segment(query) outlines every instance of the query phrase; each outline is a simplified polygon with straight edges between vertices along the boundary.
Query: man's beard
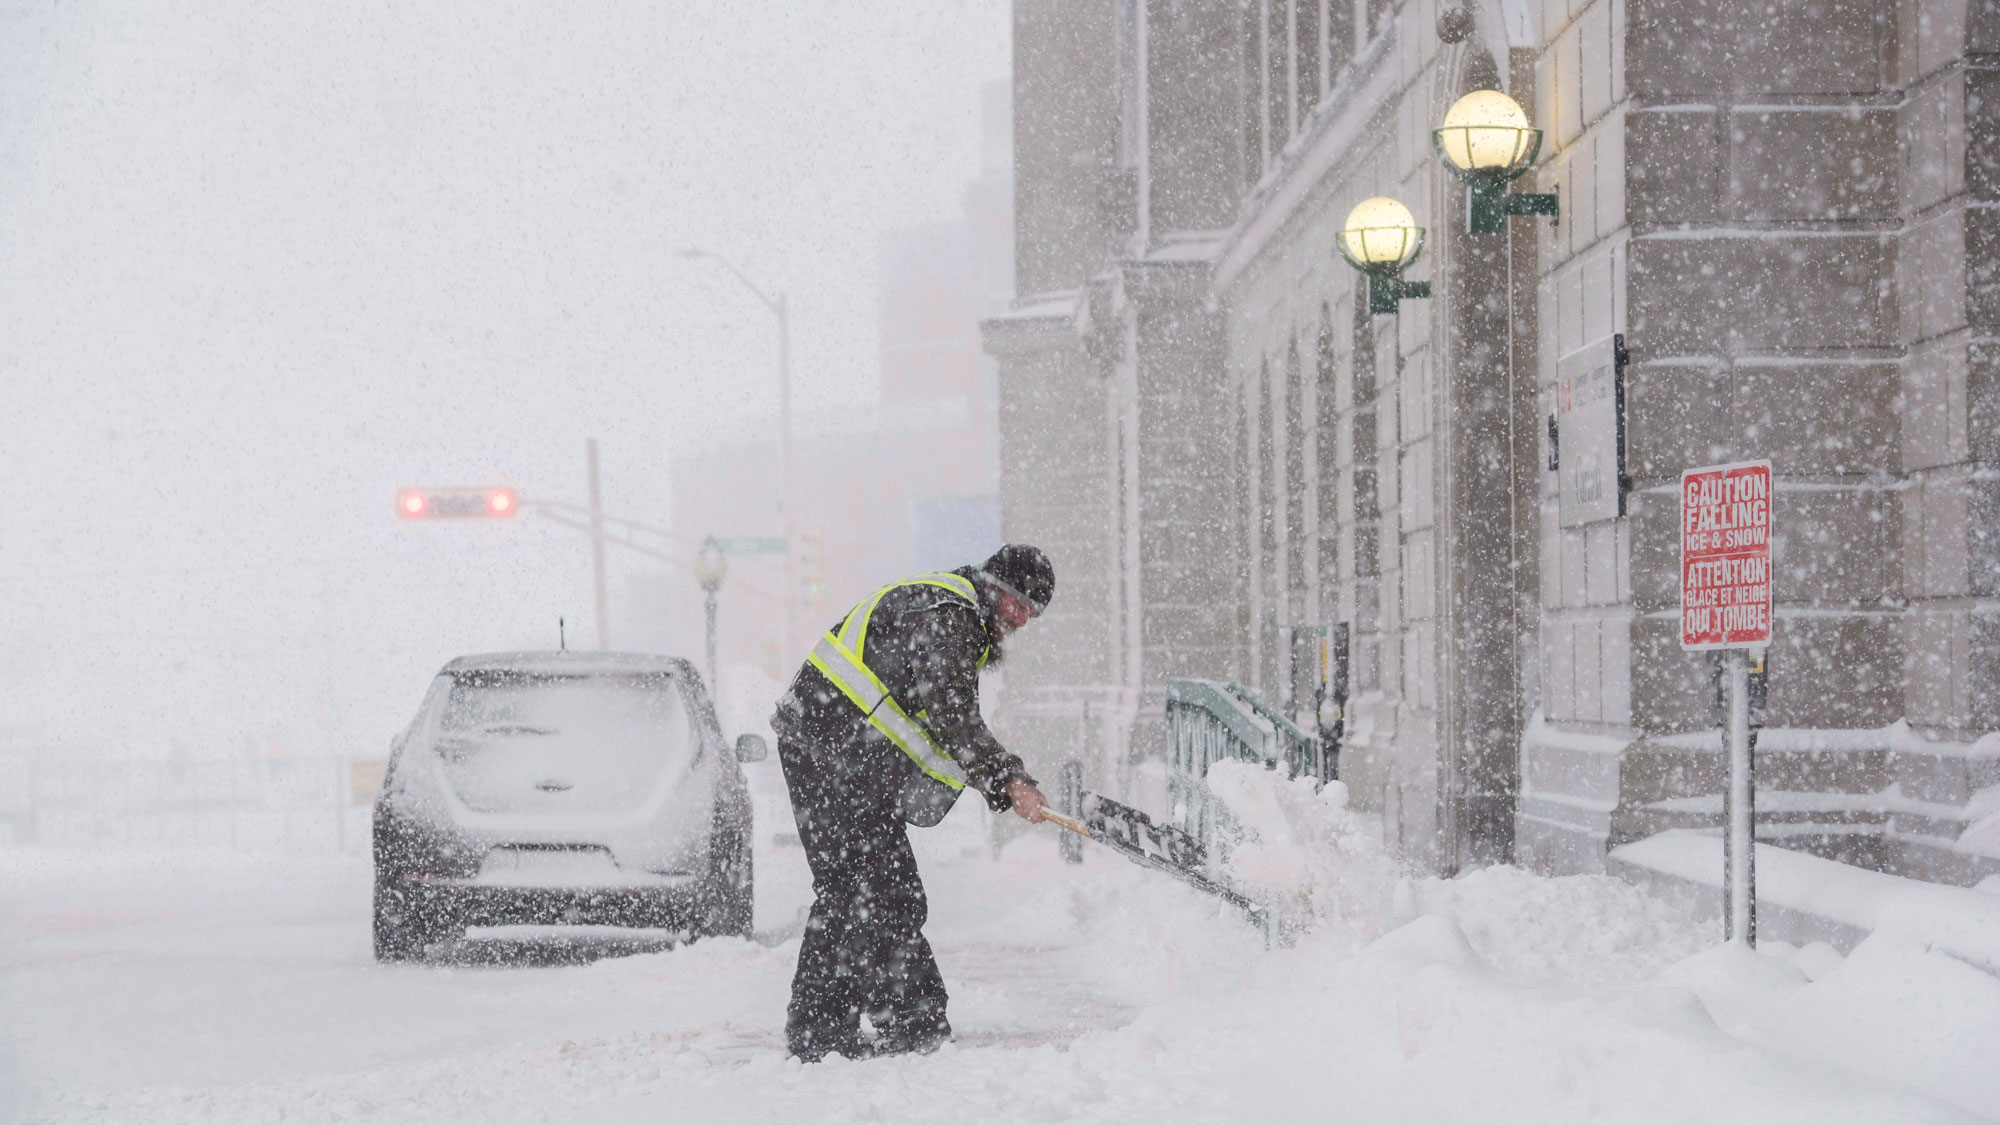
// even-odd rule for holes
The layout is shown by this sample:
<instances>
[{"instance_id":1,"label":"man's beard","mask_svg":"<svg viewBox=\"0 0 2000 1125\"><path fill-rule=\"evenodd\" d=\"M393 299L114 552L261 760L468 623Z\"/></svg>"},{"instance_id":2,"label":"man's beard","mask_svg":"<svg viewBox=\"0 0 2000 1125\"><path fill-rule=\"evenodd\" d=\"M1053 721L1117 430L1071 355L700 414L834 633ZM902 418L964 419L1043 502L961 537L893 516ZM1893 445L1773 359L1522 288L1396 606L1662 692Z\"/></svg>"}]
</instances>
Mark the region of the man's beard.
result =
<instances>
[{"instance_id":1,"label":"man's beard","mask_svg":"<svg viewBox=\"0 0 2000 1125\"><path fill-rule=\"evenodd\" d=\"M1006 651L1006 643L1001 637L994 637L990 639L985 662L982 666L983 669L989 669L997 666L1004 662Z\"/></svg>"}]
</instances>

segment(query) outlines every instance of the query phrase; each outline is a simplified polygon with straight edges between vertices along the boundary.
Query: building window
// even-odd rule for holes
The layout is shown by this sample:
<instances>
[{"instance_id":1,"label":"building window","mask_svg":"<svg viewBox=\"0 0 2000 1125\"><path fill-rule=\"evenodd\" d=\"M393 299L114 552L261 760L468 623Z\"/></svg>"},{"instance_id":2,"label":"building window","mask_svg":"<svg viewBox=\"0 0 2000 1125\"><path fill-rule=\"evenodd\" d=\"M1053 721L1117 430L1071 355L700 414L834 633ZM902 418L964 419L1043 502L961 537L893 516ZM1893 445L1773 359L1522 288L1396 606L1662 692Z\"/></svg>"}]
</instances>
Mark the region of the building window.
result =
<instances>
[{"instance_id":1,"label":"building window","mask_svg":"<svg viewBox=\"0 0 2000 1125\"><path fill-rule=\"evenodd\" d=\"M1278 429L1269 363L1263 363L1258 372L1257 429L1257 490L1258 542L1259 666L1258 687L1268 693L1274 693L1280 682L1277 669L1279 618L1278 614L1279 588L1278 532L1280 513L1279 473L1274 470L1277 458Z\"/></svg>"},{"instance_id":2,"label":"building window","mask_svg":"<svg viewBox=\"0 0 2000 1125\"><path fill-rule=\"evenodd\" d=\"M1339 542L1338 537L1340 481L1338 371L1330 309L1323 305L1316 343L1316 377L1313 437L1315 444L1317 534L1315 570L1319 581L1319 620L1324 623L1338 619Z\"/></svg>"},{"instance_id":3,"label":"building window","mask_svg":"<svg viewBox=\"0 0 2000 1125\"><path fill-rule=\"evenodd\" d=\"M1300 352L1295 338L1287 351L1284 413L1285 551L1285 620L1288 627L1288 672L1283 699L1286 710L1296 716L1312 695L1311 618L1308 603L1310 592L1308 569L1311 547L1307 502L1307 469L1306 388Z\"/></svg>"},{"instance_id":4,"label":"building window","mask_svg":"<svg viewBox=\"0 0 2000 1125\"><path fill-rule=\"evenodd\" d=\"M1308 531L1306 504L1307 493L1306 467L1305 390L1302 360L1295 339L1287 352L1284 415L1284 462L1287 590L1295 601L1292 617L1295 624L1304 617L1303 597L1307 587Z\"/></svg>"},{"instance_id":5,"label":"building window","mask_svg":"<svg viewBox=\"0 0 2000 1125\"><path fill-rule=\"evenodd\" d=\"M1317 106L1324 93L1322 62L1325 54L1322 19L1327 0L1291 0L1294 7L1293 42L1293 56L1296 60L1297 121L1294 132L1302 128L1312 109Z\"/></svg>"},{"instance_id":6,"label":"building window","mask_svg":"<svg viewBox=\"0 0 2000 1125\"><path fill-rule=\"evenodd\" d=\"M1235 423L1231 465L1234 488L1232 511L1234 522L1230 529L1233 552L1235 599L1237 613L1235 635L1239 640L1237 667L1239 677L1246 682L1254 682L1255 664L1251 608L1254 601L1252 542L1254 515L1251 510L1254 496L1251 479L1251 447L1248 388L1238 378L1235 399Z\"/></svg>"},{"instance_id":7,"label":"building window","mask_svg":"<svg viewBox=\"0 0 2000 1125\"><path fill-rule=\"evenodd\" d=\"M1290 0L1262 0L1264 22L1263 49L1264 65L1265 127L1268 140L1265 148L1267 166L1275 162L1291 135L1291 110L1290 73L1293 65L1288 48L1288 33Z\"/></svg>"},{"instance_id":8,"label":"building window","mask_svg":"<svg viewBox=\"0 0 2000 1125\"><path fill-rule=\"evenodd\" d=\"M1262 177L1266 158L1264 142L1263 118L1262 5L1260 0L1250 0L1243 5L1241 91L1244 180L1246 186L1255 184Z\"/></svg>"},{"instance_id":9,"label":"building window","mask_svg":"<svg viewBox=\"0 0 2000 1125\"><path fill-rule=\"evenodd\" d=\"M1328 0L1324 25L1326 54L1324 74L1326 90L1330 91L1354 55L1357 18L1355 0Z\"/></svg>"},{"instance_id":10,"label":"building window","mask_svg":"<svg viewBox=\"0 0 2000 1125\"><path fill-rule=\"evenodd\" d=\"M1397 0L1364 0L1366 7L1366 17L1367 37L1370 41L1387 31L1394 18Z\"/></svg>"}]
</instances>

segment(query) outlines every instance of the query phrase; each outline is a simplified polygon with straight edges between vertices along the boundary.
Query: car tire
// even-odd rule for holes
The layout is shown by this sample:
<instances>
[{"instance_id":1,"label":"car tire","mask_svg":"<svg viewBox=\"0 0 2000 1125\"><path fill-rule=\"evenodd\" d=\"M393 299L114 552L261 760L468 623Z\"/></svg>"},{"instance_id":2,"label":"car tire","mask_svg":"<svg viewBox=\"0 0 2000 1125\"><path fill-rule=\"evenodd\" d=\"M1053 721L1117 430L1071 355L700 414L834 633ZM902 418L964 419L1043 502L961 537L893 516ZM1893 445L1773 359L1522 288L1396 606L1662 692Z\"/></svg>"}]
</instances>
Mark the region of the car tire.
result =
<instances>
[{"instance_id":1,"label":"car tire","mask_svg":"<svg viewBox=\"0 0 2000 1125\"><path fill-rule=\"evenodd\" d=\"M738 936L749 938L753 932L754 894L754 871L748 815L741 815L726 826L718 826L710 851L710 869L703 894L705 919L701 932L707 936Z\"/></svg>"},{"instance_id":2,"label":"car tire","mask_svg":"<svg viewBox=\"0 0 2000 1125\"><path fill-rule=\"evenodd\" d=\"M463 938L465 928L453 918L446 904L398 879L377 877L375 885L373 912L373 946L376 959L383 964L421 960L432 943Z\"/></svg>"},{"instance_id":3,"label":"car tire","mask_svg":"<svg viewBox=\"0 0 2000 1125\"><path fill-rule=\"evenodd\" d=\"M373 947L376 960L387 964L418 959L424 954L426 942L420 923L419 914L409 889L378 876L375 883L373 901Z\"/></svg>"}]
</instances>

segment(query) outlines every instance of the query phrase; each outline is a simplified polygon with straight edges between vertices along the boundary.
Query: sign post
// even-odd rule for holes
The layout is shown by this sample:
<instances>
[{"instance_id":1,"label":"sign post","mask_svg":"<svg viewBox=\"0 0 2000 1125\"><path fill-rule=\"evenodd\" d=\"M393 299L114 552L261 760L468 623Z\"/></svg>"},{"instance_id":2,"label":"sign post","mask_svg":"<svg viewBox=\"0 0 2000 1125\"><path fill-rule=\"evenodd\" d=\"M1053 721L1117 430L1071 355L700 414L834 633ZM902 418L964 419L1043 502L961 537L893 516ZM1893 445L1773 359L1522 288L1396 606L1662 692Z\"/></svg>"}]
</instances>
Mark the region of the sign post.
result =
<instances>
[{"instance_id":1,"label":"sign post","mask_svg":"<svg viewBox=\"0 0 2000 1125\"><path fill-rule=\"evenodd\" d=\"M1687 650L1723 650L1727 719L1724 732L1729 768L1725 813L1725 934L1728 941L1748 946L1755 945L1754 826L1755 787L1749 723L1749 650L1763 651L1771 639L1772 602L1770 546L1772 522L1771 462L1762 459L1684 471L1680 489L1681 565L1681 645Z\"/></svg>"}]
</instances>

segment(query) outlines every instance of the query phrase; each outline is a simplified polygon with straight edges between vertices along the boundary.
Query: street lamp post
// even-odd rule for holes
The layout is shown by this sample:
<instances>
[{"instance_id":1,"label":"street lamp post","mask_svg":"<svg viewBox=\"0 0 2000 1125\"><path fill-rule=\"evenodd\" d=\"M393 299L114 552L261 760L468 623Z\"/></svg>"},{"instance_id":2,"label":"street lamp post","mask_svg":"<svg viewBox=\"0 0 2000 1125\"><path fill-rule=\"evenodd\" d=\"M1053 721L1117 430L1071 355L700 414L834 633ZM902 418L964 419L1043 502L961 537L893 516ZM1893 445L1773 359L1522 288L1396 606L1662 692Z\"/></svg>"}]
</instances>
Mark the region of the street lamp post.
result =
<instances>
[{"instance_id":1,"label":"street lamp post","mask_svg":"<svg viewBox=\"0 0 2000 1125\"><path fill-rule=\"evenodd\" d=\"M695 560L694 575L704 594L704 603L706 623L706 660L709 691L719 708L720 700L717 649L717 593L727 573L727 558L714 536L705 538Z\"/></svg>"},{"instance_id":2,"label":"street lamp post","mask_svg":"<svg viewBox=\"0 0 2000 1125\"><path fill-rule=\"evenodd\" d=\"M794 619L798 585L795 572L796 537L795 532L796 508L793 498L790 349L787 297L781 290L775 297L766 294L730 260L716 253L695 247L687 247L680 251L682 258L707 259L720 264L760 301L776 317L778 329L778 359L780 434L780 530L785 542L781 607L780 666L793 655Z\"/></svg>"}]
</instances>

